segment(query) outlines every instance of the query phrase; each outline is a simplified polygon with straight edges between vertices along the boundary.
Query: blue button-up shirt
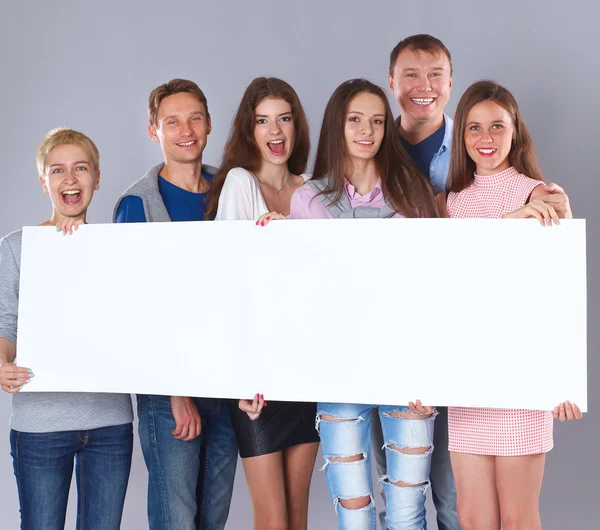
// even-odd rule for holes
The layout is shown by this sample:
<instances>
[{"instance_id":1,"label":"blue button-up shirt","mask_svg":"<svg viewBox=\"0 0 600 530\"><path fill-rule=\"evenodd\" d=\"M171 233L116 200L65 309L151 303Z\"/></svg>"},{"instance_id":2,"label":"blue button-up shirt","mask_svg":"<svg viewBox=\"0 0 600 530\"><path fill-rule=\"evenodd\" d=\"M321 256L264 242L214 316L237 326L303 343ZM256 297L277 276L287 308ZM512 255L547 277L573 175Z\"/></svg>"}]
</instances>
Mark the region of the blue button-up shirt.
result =
<instances>
[{"instance_id":1,"label":"blue button-up shirt","mask_svg":"<svg viewBox=\"0 0 600 530\"><path fill-rule=\"evenodd\" d=\"M446 184L450 162L451 146L454 122L450 117L444 114L445 126L445 131L444 138L439 150L434 156L430 164L429 171L429 175L431 183L436 193L442 193L446 188Z\"/></svg>"}]
</instances>

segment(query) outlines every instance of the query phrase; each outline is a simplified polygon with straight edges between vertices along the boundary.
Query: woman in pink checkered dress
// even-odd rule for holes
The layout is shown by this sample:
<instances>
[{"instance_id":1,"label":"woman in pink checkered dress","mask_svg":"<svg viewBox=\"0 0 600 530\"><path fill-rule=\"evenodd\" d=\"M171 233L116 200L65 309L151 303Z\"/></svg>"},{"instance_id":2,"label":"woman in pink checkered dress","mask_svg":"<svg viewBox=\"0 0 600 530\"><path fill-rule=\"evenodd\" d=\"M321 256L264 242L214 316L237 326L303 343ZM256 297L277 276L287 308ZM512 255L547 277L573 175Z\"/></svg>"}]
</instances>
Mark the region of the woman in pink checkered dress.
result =
<instances>
[{"instance_id":1,"label":"woman in pink checkered dress","mask_svg":"<svg viewBox=\"0 0 600 530\"><path fill-rule=\"evenodd\" d=\"M506 89L490 81L481 81L472 85L461 98L456 111L448 185L449 192L438 197L439 204L449 217L482 218L536 218L544 226L557 225L559 217L571 217L567 196L557 185L546 186L537 163L532 142L513 96ZM581 413L577 405L566 402L549 411L449 407L449 446L457 488L459 520L463 530L484 528L494 530L517 528L531 530L541 529L538 505L546 454L553 446L553 419L581 419Z\"/></svg>"}]
</instances>

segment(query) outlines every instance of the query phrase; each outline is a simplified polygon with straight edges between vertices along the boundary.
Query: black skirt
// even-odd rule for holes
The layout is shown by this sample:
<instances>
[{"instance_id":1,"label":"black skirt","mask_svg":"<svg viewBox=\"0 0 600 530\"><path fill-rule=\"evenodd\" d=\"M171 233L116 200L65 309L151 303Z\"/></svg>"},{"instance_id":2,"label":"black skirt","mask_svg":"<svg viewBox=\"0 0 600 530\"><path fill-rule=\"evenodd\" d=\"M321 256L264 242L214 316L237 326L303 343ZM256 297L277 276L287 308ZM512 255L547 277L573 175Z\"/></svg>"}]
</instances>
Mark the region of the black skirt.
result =
<instances>
[{"instance_id":1,"label":"black skirt","mask_svg":"<svg viewBox=\"0 0 600 530\"><path fill-rule=\"evenodd\" d=\"M255 420L250 420L247 414L239 409L238 400L230 400L230 415L237 440L241 458L247 458L277 452L295 445L319 441L319 435L315 427L316 409L316 403L269 401L267 406L262 409L260 417Z\"/></svg>"}]
</instances>

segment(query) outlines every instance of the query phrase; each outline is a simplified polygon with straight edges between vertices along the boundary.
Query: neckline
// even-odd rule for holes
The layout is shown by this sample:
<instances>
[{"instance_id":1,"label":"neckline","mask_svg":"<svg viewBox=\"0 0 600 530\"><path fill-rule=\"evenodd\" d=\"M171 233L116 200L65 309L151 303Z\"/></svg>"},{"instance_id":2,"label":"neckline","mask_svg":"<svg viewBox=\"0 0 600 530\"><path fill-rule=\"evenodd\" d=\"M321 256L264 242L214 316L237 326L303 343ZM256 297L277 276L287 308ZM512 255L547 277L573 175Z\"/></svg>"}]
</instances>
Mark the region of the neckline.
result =
<instances>
[{"instance_id":1,"label":"neckline","mask_svg":"<svg viewBox=\"0 0 600 530\"><path fill-rule=\"evenodd\" d=\"M513 178L520 173L512 166L504 170L494 174L485 176L474 173L474 185L481 187L492 187L503 183Z\"/></svg>"}]
</instances>

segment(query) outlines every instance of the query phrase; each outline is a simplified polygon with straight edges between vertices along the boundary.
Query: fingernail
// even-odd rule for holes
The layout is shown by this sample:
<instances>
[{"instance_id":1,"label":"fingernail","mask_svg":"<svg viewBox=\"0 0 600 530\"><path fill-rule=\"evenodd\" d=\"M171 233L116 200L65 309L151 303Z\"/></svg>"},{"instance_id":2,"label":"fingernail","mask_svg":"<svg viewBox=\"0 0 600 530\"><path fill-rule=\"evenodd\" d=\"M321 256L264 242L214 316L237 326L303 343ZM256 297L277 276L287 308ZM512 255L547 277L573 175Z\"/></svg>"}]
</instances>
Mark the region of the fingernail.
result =
<instances>
[{"instance_id":1,"label":"fingernail","mask_svg":"<svg viewBox=\"0 0 600 530\"><path fill-rule=\"evenodd\" d=\"M260 398L263 399L264 399L264 395L262 394L260 394Z\"/></svg>"},{"instance_id":2,"label":"fingernail","mask_svg":"<svg viewBox=\"0 0 600 530\"><path fill-rule=\"evenodd\" d=\"M31 381L31 379L26 379L26 383L32 382Z\"/></svg>"},{"instance_id":3,"label":"fingernail","mask_svg":"<svg viewBox=\"0 0 600 530\"><path fill-rule=\"evenodd\" d=\"M263 403L264 407L266 407L268 405L266 401Z\"/></svg>"},{"instance_id":4,"label":"fingernail","mask_svg":"<svg viewBox=\"0 0 600 530\"><path fill-rule=\"evenodd\" d=\"M28 373L32 373L32 370L30 369L27 370Z\"/></svg>"},{"instance_id":5,"label":"fingernail","mask_svg":"<svg viewBox=\"0 0 600 530\"><path fill-rule=\"evenodd\" d=\"M259 225L258 219L256 222L256 225Z\"/></svg>"},{"instance_id":6,"label":"fingernail","mask_svg":"<svg viewBox=\"0 0 600 530\"><path fill-rule=\"evenodd\" d=\"M261 222L261 226L264 226L264 222L265 221Z\"/></svg>"},{"instance_id":7,"label":"fingernail","mask_svg":"<svg viewBox=\"0 0 600 530\"><path fill-rule=\"evenodd\" d=\"M270 220L271 218L269 215L266 219L266 220Z\"/></svg>"},{"instance_id":8,"label":"fingernail","mask_svg":"<svg viewBox=\"0 0 600 530\"><path fill-rule=\"evenodd\" d=\"M56 232L60 231L59 230L58 226L56 226Z\"/></svg>"}]
</instances>

